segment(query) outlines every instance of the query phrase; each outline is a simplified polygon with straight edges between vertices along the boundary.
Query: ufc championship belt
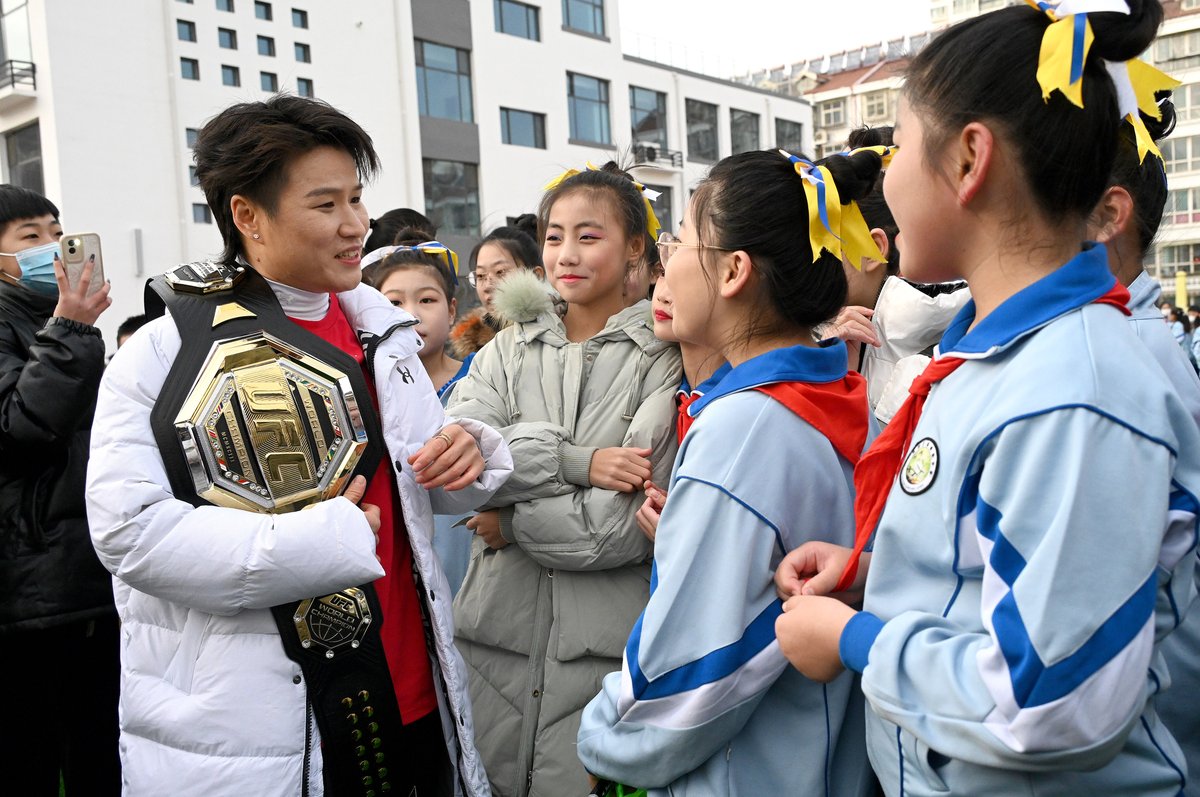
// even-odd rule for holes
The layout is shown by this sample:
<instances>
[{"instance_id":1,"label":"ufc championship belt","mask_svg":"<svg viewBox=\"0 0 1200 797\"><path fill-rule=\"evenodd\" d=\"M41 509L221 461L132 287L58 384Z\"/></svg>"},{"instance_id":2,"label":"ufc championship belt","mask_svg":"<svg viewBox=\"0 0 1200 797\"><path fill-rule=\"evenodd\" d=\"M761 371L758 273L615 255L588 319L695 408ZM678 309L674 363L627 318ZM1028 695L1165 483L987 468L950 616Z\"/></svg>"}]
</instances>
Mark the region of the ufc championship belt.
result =
<instances>
[{"instance_id":1,"label":"ufc championship belt","mask_svg":"<svg viewBox=\"0 0 1200 797\"><path fill-rule=\"evenodd\" d=\"M340 494L355 474L372 478L383 454L380 424L360 365L345 352L287 319L267 281L248 267L207 262L184 265L150 281L146 288L146 314L152 318L169 309L183 342L150 418L175 497L198 506L211 505L269 514L292 512ZM382 613L373 585L366 584L272 608L286 654L300 665L322 740L326 792L332 795L370 795L391 790L391 781L409 766L395 740L402 722L380 636Z\"/></svg>"}]
</instances>

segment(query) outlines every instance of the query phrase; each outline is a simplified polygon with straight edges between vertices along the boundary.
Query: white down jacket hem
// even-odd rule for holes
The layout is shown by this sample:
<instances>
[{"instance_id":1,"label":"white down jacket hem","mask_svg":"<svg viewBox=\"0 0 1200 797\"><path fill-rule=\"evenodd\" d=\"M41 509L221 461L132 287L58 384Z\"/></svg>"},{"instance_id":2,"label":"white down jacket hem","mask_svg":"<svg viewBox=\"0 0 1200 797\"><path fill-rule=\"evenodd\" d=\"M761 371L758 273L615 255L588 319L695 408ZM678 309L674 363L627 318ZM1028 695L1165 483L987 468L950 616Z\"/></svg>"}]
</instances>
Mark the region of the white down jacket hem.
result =
<instances>
[{"instance_id":1,"label":"white down jacket hem","mask_svg":"<svg viewBox=\"0 0 1200 797\"><path fill-rule=\"evenodd\" d=\"M119 351L103 378L94 426L87 489L88 515L97 554L112 574L121 623L121 751L126 795L300 795L307 721L305 687L299 667L285 656L269 607L380 578L384 571L374 556L374 538L362 514L342 497L298 513L271 516L212 506L197 508L172 496L165 468L150 427L150 414L181 344L174 322L166 316L147 325ZM447 417L419 360L420 339L411 326L415 321L372 289L364 286L338 296L352 327L381 338L372 356L387 454L394 466L403 517L433 628L437 656L432 658L440 712L455 776L455 795L489 795L486 777L475 747L464 664L454 647L450 589L432 548L433 512L452 513L483 505L512 472L512 459L501 436L484 423ZM449 422L462 424L476 439L488 465L476 483L455 493L419 488L406 459ZM313 739L309 764L309 794L322 794L319 740Z\"/></svg>"}]
</instances>

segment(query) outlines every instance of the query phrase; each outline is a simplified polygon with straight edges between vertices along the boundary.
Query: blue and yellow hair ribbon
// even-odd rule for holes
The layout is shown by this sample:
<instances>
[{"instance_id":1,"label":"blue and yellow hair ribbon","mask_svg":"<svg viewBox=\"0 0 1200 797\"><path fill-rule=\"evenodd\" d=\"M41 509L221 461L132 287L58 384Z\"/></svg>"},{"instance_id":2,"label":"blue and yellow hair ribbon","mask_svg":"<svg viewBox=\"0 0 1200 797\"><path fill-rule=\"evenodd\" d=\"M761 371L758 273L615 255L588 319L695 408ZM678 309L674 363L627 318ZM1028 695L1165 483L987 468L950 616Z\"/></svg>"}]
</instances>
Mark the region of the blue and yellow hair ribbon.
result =
<instances>
[{"instance_id":1,"label":"blue and yellow hair ribbon","mask_svg":"<svg viewBox=\"0 0 1200 797\"><path fill-rule=\"evenodd\" d=\"M1139 60L1134 59L1123 63L1107 63L1106 66L1116 89L1119 108L1123 119L1132 126L1139 155L1139 163L1143 163L1147 154L1154 154L1161 162L1162 156L1143 120L1143 116L1161 120L1162 114L1156 99L1156 93L1178 87L1181 82Z\"/></svg>"},{"instance_id":2,"label":"blue and yellow hair ribbon","mask_svg":"<svg viewBox=\"0 0 1200 797\"><path fill-rule=\"evenodd\" d=\"M657 200L661 194L648 188L643 184L630 178L631 182L638 190L642 194L648 234L652 240L656 240L661 230L661 225L654 211L652 202ZM583 172L582 170L572 168L566 170L542 187L544 191L553 190L566 180ZM588 171L599 171L601 170L589 161L585 164Z\"/></svg>"},{"instance_id":3,"label":"blue and yellow hair ribbon","mask_svg":"<svg viewBox=\"0 0 1200 797\"><path fill-rule=\"evenodd\" d=\"M864 258L882 262L887 261L870 235L870 230L856 202L852 201L843 205L835 182L827 167L815 164L781 149L780 154L787 157L802 180L809 211L808 223L810 244L814 262L820 259L822 252L828 252L840 260L844 257L859 271Z\"/></svg>"},{"instance_id":4,"label":"blue and yellow hair ribbon","mask_svg":"<svg viewBox=\"0 0 1200 797\"><path fill-rule=\"evenodd\" d=\"M875 153L880 156L882 164L882 169L887 170L898 147L895 145L886 146L882 145L861 147L849 150L844 153L847 157L852 156L857 153L866 151Z\"/></svg>"},{"instance_id":5,"label":"blue and yellow hair ribbon","mask_svg":"<svg viewBox=\"0 0 1200 797\"><path fill-rule=\"evenodd\" d=\"M410 252L432 255L438 258L444 265L451 276L454 287L458 287L459 255L447 246L437 241L430 241L414 245L397 245L381 247L373 251L364 257L360 263L360 267L365 268L395 253Z\"/></svg>"}]
</instances>

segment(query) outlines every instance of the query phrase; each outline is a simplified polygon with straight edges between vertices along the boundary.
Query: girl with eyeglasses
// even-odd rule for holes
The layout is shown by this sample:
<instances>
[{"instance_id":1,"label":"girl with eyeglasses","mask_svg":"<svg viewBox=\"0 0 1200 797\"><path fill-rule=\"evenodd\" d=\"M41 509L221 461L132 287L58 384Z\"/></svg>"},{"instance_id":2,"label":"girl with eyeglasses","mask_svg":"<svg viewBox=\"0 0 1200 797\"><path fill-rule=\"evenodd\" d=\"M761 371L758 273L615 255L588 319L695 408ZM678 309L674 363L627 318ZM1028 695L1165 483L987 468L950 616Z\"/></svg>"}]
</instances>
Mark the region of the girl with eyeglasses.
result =
<instances>
[{"instance_id":1,"label":"girl with eyeglasses","mask_svg":"<svg viewBox=\"0 0 1200 797\"><path fill-rule=\"evenodd\" d=\"M537 243L527 234L518 228L505 226L492 231L471 250L469 261L468 282L475 290L481 306L468 314L454 326L450 334L451 348L454 354L466 362L496 335L501 326L495 314L496 289L505 278L522 270L530 270L539 280L544 279L545 273Z\"/></svg>"},{"instance_id":2,"label":"girl with eyeglasses","mask_svg":"<svg viewBox=\"0 0 1200 797\"><path fill-rule=\"evenodd\" d=\"M502 281L495 307L508 325L476 356L469 374L457 385L448 411L455 416L492 420L510 445L516 463L513 478L468 525L477 534L468 575L455 601L456 641L468 664L479 748L496 796L584 794L588 784L573 741L583 706L599 691L604 674L619 668L624 641L648 597L652 548L635 519L645 481L665 479L676 451L673 397L682 375L678 348L655 338L649 323L649 302L630 295L627 275L645 267L653 217L638 186L612 164L562 176L547 190L538 212L544 262L550 282L567 305L562 317L537 279L518 272Z\"/></svg>"}]
</instances>

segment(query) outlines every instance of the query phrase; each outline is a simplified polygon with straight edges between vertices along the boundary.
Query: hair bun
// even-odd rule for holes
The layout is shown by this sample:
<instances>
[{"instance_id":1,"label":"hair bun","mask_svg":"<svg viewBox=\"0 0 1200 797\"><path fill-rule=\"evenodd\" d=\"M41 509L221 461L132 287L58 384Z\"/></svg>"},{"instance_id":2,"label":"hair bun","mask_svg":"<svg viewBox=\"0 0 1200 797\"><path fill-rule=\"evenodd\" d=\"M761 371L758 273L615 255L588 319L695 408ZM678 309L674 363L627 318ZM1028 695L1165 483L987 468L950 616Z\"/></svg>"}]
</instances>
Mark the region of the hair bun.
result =
<instances>
[{"instance_id":1,"label":"hair bun","mask_svg":"<svg viewBox=\"0 0 1200 797\"><path fill-rule=\"evenodd\" d=\"M1143 113L1142 119L1152 139L1157 142L1169 136L1174 130L1177 120L1176 112L1171 97L1171 91L1158 91L1155 96L1161 115L1161 119L1156 119Z\"/></svg>"},{"instance_id":2,"label":"hair bun","mask_svg":"<svg viewBox=\"0 0 1200 797\"><path fill-rule=\"evenodd\" d=\"M1130 11L1129 15L1112 12L1099 12L1087 14L1095 37L1091 50L1094 55L1109 61L1124 62L1138 57L1150 47L1164 18L1163 6L1158 0L1127 0Z\"/></svg>"},{"instance_id":3,"label":"hair bun","mask_svg":"<svg viewBox=\"0 0 1200 797\"><path fill-rule=\"evenodd\" d=\"M875 186L882 167L882 159L876 152L863 150L850 155L835 155L816 161L817 165L826 167L832 176L843 204L862 199L871 193Z\"/></svg>"},{"instance_id":4,"label":"hair bun","mask_svg":"<svg viewBox=\"0 0 1200 797\"><path fill-rule=\"evenodd\" d=\"M398 232L393 242L394 245L405 246L411 247L423 243L429 242L432 239L427 230L417 227L405 227Z\"/></svg>"}]
</instances>

